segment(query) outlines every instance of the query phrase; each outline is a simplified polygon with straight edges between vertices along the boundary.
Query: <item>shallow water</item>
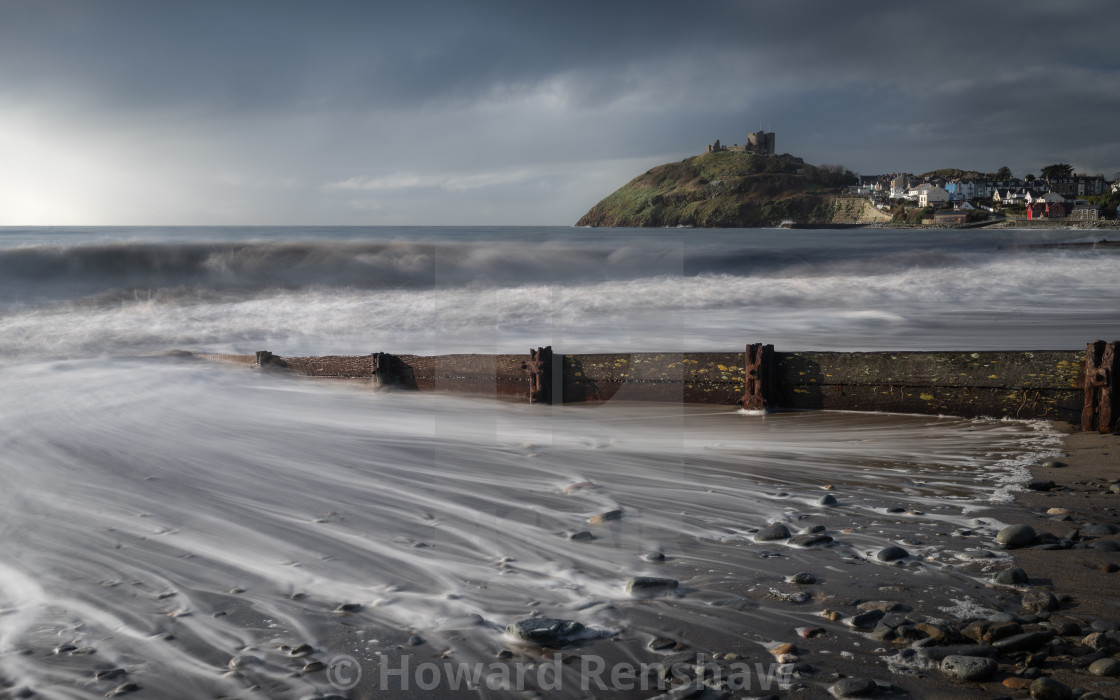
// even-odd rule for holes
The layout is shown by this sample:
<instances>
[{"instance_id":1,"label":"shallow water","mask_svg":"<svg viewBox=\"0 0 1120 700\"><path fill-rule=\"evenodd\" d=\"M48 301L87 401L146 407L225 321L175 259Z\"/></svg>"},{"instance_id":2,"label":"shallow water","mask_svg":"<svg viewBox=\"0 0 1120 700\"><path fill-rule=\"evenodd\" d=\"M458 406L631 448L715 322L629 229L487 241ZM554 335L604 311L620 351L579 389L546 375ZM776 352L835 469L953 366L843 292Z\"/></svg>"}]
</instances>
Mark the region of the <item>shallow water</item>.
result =
<instances>
[{"instance_id":1,"label":"shallow water","mask_svg":"<svg viewBox=\"0 0 1120 700\"><path fill-rule=\"evenodd\" d=\"M958 554L990 546L998 512L1031 462L1052 453L1058 438L1045 424L822 412L745 416L729 408L663 405L533 406L460 397L375 392L287 379L162 354L167 351L312 353L502 351L551 343L559 351L737 350L747 341L765 340L785 349L1076 348L1088 338L1120 336L1114 319L1100 318L1099 299L1115 299L1120 267L1109 253L1001 248L1057 235L872 232L705 232L541 230L95 229L0 232L0 659L0 682L51 697L99 697L130 679L149 697L314 697L346 687L335 660L351 658L364 676L353 697L401 695L399 686L382 690L371 679L400 658L489 662L510 643L502 628L533 613L572 620L615 635L574 647L578 653L638 661L660 657L644 645L658 635L768 661L763 647L821 619L815 614L832 598L907 597L949 617L987 603L975 577L1000 559L965 561ZM811 549L753 540L756 527L783 521L794 534L822 525L835 542ZM678 579L680 595L633 601L623 586L639 574ZM912 554L900 566L879 563L873 554L896 543ZM806 570L823 581L819 587L795 587L784 578ZM260 659L229 674L229 661L240 654ZM588 518L614 509L622 518L591 526ZM801 605L781 598L802 589L815 596ZM509 683L467 694L502 697ZM316 650L307 657L287 653L304 642ZM836 506L816 505L825 493L836 496ZM300 672L314 658L330 667ZM572 684L552 695L582 696ZM98 681L96 671L126 671Z\"/></svg>"},{"instance_id":2,"label":"shallow water","mask_svg":"<svg viewBox=\"0 0 1120 700\"><path fill-rule=\"evenodd\" d=\"M864 562L881 547L934 530L962 530L1020 474L1032 447L1045 448L1054 437L1042 427L1013 422L844 414L778 414L758 418L719 408L620 404L572 407L532 406L445 396L370 392L265 376L246 370L166 359L64 361L6 368L1 376L12 400L3 405L3 574L0 579L2 673L11 683L61 698L76 689L98 694L110 686L92 679L98 669L125 668L130 678L160 697L197 697L263 683L272 697L330 689L322 672L288 678L300 665L276 649L310 643L325 662L342 653L364 659L418 633L427 641L422 654L453 648L457 661L488 660L506 644L500 628L533 612L648 638L662 634L622 589L632 575L676 577L687 592L664 611L694 635L719 632L706 617L713 601L763 592L803 569L829 579L828 569ZM796 533L812 524L826 525L838 543L824 550L753 542L751 529L783 521ZM789 604L766 600L739 614L756 644L790 635ZM935 540L908 548L917 559L932 558L910 573L930 587L960 582L939 563L970 543ZM268 661L240 679L221 677L229 659L248 653ZM470 613L487 622L452 636L440 623ZM619 508L623 517L601 526L588 525L588 517ZM51 654L62 643L97 650L89 655ZM920 509L925 515L887 515L891 506ZM815 505L825 492L839 499L834 508ZM659 550L668 560L651 564L639 556ZM594 532L592 542L568 539L582 529ZM362 606L345 616L334 612L344 602ZM331 627L342 623L357 637L343 637ZM594 484L565 495L565 488L585 481Z\"/></svg>"}]
</instances>

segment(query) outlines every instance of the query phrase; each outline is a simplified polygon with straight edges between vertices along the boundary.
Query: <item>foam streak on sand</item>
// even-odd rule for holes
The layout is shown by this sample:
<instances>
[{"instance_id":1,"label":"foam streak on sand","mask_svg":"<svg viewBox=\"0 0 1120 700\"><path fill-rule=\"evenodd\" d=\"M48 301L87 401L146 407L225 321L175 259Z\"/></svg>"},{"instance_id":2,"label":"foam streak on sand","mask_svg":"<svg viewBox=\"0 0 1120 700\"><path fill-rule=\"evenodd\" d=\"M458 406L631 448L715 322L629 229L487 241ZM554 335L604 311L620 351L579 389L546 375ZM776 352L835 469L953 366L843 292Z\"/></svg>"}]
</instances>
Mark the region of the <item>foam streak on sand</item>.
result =
<instances>
[{"instance_id":1,"label":"foam streak on sand","mask_svg":"<svg viewBox=\"0 0 1120 700\"><path fill-rule=\"evenodd\" d=\"M383 646L404 641L413 631L464 658L491 658L505 624L534 610L603 627L659 630L632 610L622 586L632 575L672 576L690 592L665 611L699 636L721 634L702 613L711 602L755 582L775 582L796 570L865 559L863 552L932 528L967 526L962 510L988 499L1006 469L992 466L1046 437L1019 423L909 417L795 414L752 417L677 406L546 407L514 405L428 395L371 394L272 379L250 372L168 361L80 361L6 368L3 382L19 400L4 405L2 466L11 486L3 492L3 560L9 563L2 582L3 676L36 689L90 686L88 679L105 663L127 669L138 682L164 696L216 692L255 680L282 694L320 686L314 674L291 680L295 662L275 649L307 643L323 651L359 653L371 637ZM824 551L778 547L762 560L749 531L774 520L796 529L824 523L839 543ZM742 629L770 639L787 635L784 604L740 612ZM220 667L237 654L257 655L265 662L223 681ZM488 621L472 631L440 633L443 620L473 613ZM823 484L833 484L840 504L828 510L815 505ZM345 625L365 637L339 635L338 605L356 604ZM929 585L953 575L934 566L913 571ZM622 518L589 528L590 515L619 508ZM59 644L97 648L94 655L50 654ZM892 503L924 510L924 516L883 516ZM660 550L669 561L651 566L638 555ZM579 530L592 530L595 540L568 539ZM566 486L587 481L593 484L565 496Z\"/></svg>"}]
</instances>

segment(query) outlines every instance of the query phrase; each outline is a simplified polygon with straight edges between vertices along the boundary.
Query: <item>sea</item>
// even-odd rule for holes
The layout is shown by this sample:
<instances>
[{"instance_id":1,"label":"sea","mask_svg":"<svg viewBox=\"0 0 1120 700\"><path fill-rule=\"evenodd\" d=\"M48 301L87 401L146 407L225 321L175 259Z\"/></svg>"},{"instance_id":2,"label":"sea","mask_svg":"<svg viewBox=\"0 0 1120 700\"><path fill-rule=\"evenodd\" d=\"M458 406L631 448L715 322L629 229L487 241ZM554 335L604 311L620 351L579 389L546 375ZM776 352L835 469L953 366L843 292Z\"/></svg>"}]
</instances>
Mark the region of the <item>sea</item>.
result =
<instances>
[{"instance_id":1,"label":"sea","mask_svg":"<svg viewBox=\"0 0 1120 700\"><path fill-rule=\"evenodd\" d=\"M561 227L93 227L0 229L0 691L12 697L294 698L363 697L652 697L672 678L651 665L698 653L754 665L750 682L821 686L833 672L906 673L862 634L821 618L821 609L857 600L899 599L935 618L961 620L995 609L984 582L1010 560L993 543L1032 464L1061 452L1061 431L1043 422L830 412L781 412L749 417L729 407L615 402L556 406L305 382L195 358L188 354L522 353L549 344L557 352L741 351L746 343L769 342L778 350L1074 350L1095 339L1120 339L1120 256L1089 245L1115 231L960 230L592 229ZM767 650L820 626L823 640L808 670ZM775 522L793 534L826 535L808 546L755 537ZM544 645L517 636L529 620L563 636ZM649 596L635 595L633 577L657 577ZM884 563L876 552L898 545L906 556Z\"/></svg>"}]
</instances>

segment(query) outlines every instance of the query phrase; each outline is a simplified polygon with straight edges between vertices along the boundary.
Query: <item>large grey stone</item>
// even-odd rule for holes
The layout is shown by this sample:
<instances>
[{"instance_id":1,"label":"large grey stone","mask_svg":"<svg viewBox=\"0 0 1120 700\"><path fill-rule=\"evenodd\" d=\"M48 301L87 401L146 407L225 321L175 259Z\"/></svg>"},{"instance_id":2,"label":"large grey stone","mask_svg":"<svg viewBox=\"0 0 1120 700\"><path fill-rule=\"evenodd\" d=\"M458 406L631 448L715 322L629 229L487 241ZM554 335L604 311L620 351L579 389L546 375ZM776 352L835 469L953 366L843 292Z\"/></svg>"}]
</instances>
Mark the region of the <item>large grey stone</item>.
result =
<instances>
[{"instance_id":1,"label":"large grey stone","mask_svg":"<svg viewBox=\"0 0 1120 700\"><path fill-rule=\"evenodd\" d=\"M1116 534L1120 531L1120 527L1104 523L1092 523L1080 528L1080 534L1094 537L1103 536L1108 536Z\"/></svg>"},{"instance_id":2,"label":"large grey stone","mask_svg":"<svg viewBox=\"0 0 1120 700\"><path fill-rule=\"evenodd\" d=\"M991 645L995 648L1005 652L1012 651L1027 651L1036 649L1050 641L1053 637L1053 632L1031 632L1007 637L993 641Z\"/></svg>"},{"instance_id":3,"label":"large grey stone","mask_svg":"<svg viewBox=\"0 0 1120 700\"><path fill-rule=\"evenodd\" d=\"M847 678L839 681L832 685L830 689L835 696L843 698L850 697L865 697L871 695L876 691L878 687L875 681L867 679L851 678Z\"/></svg>"},{"instance_id":4,"label":"large grey stone","mask_svg":"<svg viewBox=\"0 0 1120 700\"><path fill-rule=\"evenodd\" d=\"M889 546L882 549L876 554L876 558L880 561L886 562L890 562L902 559L909 556L909 552L901 547L895 546Z\"/></svg>"},{"instance_id":5,"label":"large grey stone","mask_svg":"<svg viewBox=\"0 0 1120 700\"><path fill-rule=\"evenodd\" d=\"M1047 677L1043 677L1035 680L1031 683L1029 689L1032 700L1072 700L1072 693L1069 687L1059 682Z\"/></svg>"},{"instance_id":6,"label":"large grey stone","mask_svg":"<svg viewBox=\"0 0 1120 700\"><path fill-rule=\"evenodd\" d=\"M1057 599L1047 591L1039 589L1034 589L1028 591L1023 594L1021 602L1022 608L1032 613L1037 613L1043 611L1051 611L1056 610L1059 606Z\"/></svg>"},{"instance_id":7,"label":"large grey stone","mask_svg":"<svg viewBox=\"0 0 1120 700\"><path fill-rule=\"evenodd\" d=\"M647 598L671 594L677 591L679 584L677 580L669 578L645 577L633 577L626 583L626 592L634 597Z\"/></svg>"},{"instance_id":8,"label":"large grey stone","mask_svg":"<svg viewBox=\"0 0 1120 700\"><path fill-rule=\"evenodd\" d=\"M1031 526L1024 524L1017 524L1006 527L999 532L996 537L996 541L1010 548L1015 548L1025 546L1033 542L1037 535L1035 531Z\"/></svg>"},{"instance_id":9,"label":"large grey stone","mask_svg":"<svg viewBox=\"0 0 1120 700\"><path fill-rule=\"evenodd\" d=\"M853 616L849 619L849 624L853 627L859 629L870 629L876 627L878 622L884 618L885 614L882 610L869 610Z\"/></svg>"},{"instance_id":10,"label":"large grey stone","mask_svg":"<svg viewBox=\"0 0 1120 700\"><path fill-rule=\"evenodd\" d=\"M941 660L940 670L948 676L968 681L980 681L989 678L999 668L996 659L982 657L951 655Z\"/></svg>"},{"instance_id":11,"label":"large grey stone","mask_svg":"<svg viewBox=\"0 0 1120 700\"><path fill-rule=\"evenodd\" d=\"M1029 583L1029 578L1024 570L1020 568L1009 568L998 573L993 579L995 583L1002 585L1020 585Z\"/></svg>"},{"instance_id":12,"label":"large grey stone","mask_svg":"<svg viewBox=\"0 0 1120 700\"><path fill-rule=\"evenodd\" d=\"M1120 676L1120 660L1113 657L1103 658L1093 662L1088 668L1089 672L1097 676L1112 677Z\"/></svg>"},{"instance_id":13,"label":"large grey stone","mask_svg":"<svg viewBox=\"0 0 1120 700\"><path fill-rule=\"evenodd\" d=\"M788 544L804 547L809 547L831 543L834 539L826 534L800 534L789 539Z\"/></svg>"},{"instance_id":14,"label":"large grey stone","mask_svg":"<svg viewBox=\"0 0 1120 700\"><path fill-rule=\"evenodd\" d=\"M514 639L548 647L560 647L580 641L604 636L603 632L589 628L577 621L541 617L537 617L514 622L507 626L505 631L506 635Z\"/></svg>"},{"instance_id":15,"label":"large grey stone","mask_svg":"<svg viewBox=\"0 0 1120 700\"><path fill-rule=\"evenodd\" d=\"M755 534L754 539L760 542L786 539L790 538L791 534L787 527L783 524L779 523L773 523Z\"/></svg>"}]
</instances>

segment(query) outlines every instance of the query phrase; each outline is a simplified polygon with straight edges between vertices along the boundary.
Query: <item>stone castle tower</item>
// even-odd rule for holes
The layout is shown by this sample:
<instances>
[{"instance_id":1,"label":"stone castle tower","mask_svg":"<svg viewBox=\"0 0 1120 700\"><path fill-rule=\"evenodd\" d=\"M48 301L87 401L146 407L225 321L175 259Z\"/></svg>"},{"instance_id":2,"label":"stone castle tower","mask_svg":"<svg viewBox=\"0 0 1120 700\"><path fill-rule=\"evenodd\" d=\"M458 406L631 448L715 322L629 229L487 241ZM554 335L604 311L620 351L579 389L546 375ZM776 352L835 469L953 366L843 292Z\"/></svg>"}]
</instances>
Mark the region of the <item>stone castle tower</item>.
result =
<instances>
[{"instance_id":1,"label":"stone castle tower","mask_svg":"<svg viewBox=\"0 0 1120 700\"><path fill-rule=\"evenodd\" d=\"M748 135L748 142L749 150L759 153L771 155L775 154L775 132L759 131Z\"/></svg>"},{"instance_id":2,"label":"stone castle tower","mask_svg":"<svg viewBox=\"0 0 1120 700\"><path fill-rule=\"evenodd\" d=\"M776 154L775 133L759 130L758 132L750 133L746 144L742 145L736 144L732 146L721 145L718 139L712 144L707 147L707 153L726 151L742 151L764 155L772 155Z\"/></svg>"}]
</instances>

